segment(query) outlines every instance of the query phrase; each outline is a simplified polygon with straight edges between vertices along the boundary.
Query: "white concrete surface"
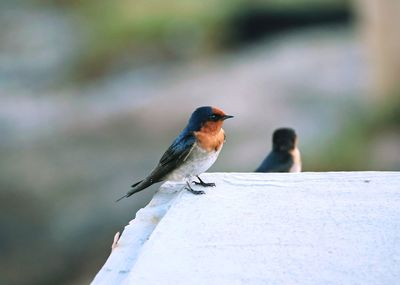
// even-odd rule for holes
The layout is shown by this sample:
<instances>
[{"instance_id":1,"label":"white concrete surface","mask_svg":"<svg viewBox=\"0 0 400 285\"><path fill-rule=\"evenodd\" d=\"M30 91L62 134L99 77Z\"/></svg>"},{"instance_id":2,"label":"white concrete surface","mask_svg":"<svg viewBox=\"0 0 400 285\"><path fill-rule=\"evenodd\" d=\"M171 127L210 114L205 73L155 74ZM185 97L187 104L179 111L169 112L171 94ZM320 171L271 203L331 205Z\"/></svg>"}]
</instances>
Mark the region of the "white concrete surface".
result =
<instances>
[{"instance_id":1,"label":"white concrete surface","mask_svg":"<svg viewBox=\"0 0 400 285\"><path fill-rule=\"evenodd\" d=\"M332 173L265 174L245 173L224 173L206 174L202 176L206 182L216 182L217 187L208 189L206 195L196 196L186 191L176 192L182 185L163 186L148 206L138 212L137 217L124 231L118 245L94 280L92 284L219 284L400 284L400 172L337 172Z\"/></svg>"}]
</instances>

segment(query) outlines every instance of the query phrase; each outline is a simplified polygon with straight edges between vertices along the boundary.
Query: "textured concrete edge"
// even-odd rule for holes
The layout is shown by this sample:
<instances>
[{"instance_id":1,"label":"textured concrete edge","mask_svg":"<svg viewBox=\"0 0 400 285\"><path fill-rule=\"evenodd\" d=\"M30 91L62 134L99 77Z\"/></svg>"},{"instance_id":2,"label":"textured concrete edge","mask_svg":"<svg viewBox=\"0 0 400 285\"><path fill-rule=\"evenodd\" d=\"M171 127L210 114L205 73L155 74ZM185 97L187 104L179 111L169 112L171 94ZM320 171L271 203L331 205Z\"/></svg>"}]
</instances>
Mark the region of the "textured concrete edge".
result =
<instances>
[{"instance_id":1,"label":"textured concrete edge","mask_svg":"<svg viewBox=\"0 0 400 285\"><path fill-rule=\"evenodd\" d=\"M162 184L149 203L138 211L135 216L124 229L123 233L103 266L97 274L91 283L96 285L103 284L119 284L123 282L133 267L144 246L154 230L169 210L178 196L180 195L183 184L167 183Z\"/></svg>"},{"instance_id":2,"label":"textured concrete edge","mask_svg":"<svg viewBox=\"0 0 400 285\"><path fill-rule=\"evenodd\" d=\"M174 203L178 202L181 195L184 184L180 183L169 183L167 182L162 185L148 205L138 211L135 218L127 225L116 246L104 265L93 280L91 284L120 284L125 282L135 265L144 247L155 229L168 212ZM338 175L343 175L343 179L361 179L369 182L370 179L379 178L381 179L383 174L400 178L400 172L375 171L357 172L344 172L307 172L291 174L287 173L243 173L239 172L225 173L206 173L201 176L206 180L209 181L219 180L219 183L230 185L257 187L263 185L272 185L284 187L289 187L291 183L323 181L333 179L337 179Z\"/></svg>"}]
</instances>

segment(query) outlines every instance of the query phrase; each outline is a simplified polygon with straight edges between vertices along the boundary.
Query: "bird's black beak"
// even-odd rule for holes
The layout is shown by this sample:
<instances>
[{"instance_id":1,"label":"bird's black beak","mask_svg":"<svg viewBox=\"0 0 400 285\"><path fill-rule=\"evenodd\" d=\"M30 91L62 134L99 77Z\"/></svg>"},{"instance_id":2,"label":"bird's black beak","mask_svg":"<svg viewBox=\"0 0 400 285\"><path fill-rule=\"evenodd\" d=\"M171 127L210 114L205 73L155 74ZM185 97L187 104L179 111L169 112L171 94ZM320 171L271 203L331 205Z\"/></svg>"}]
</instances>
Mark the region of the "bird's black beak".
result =
<instances>
[{"instance_id":1,"label":"bird's black beak","mask_svg":"<svg viewBox=\"0 0 400 285\"><path fill-rule=\"evenodd\" d=\"M223 115L221 119L224 120L231 118L235 117L234 116L228 115Z\"/></svg>"}]
</instances>

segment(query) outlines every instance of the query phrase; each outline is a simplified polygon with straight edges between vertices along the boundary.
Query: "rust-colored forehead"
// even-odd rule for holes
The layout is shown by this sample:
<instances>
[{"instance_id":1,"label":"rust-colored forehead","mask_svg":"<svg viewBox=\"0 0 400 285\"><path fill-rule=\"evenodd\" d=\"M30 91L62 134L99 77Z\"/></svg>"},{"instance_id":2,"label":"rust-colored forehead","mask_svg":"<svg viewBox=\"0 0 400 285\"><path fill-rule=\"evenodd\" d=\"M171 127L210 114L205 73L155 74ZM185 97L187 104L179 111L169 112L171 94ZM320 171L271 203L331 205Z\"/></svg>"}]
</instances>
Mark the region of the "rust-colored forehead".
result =
<instances>
[{"instance_id":1,"label":"rust-colored forehead","mask_svg":"<svg viewBox=\"0 0 400 285\"><path fill-rule=\"evenodd\" d=\"M221 109L213 107L212 110L213 114L220 115L222 116L226 114L221 110Z\"/></svg>"}]
</instances>

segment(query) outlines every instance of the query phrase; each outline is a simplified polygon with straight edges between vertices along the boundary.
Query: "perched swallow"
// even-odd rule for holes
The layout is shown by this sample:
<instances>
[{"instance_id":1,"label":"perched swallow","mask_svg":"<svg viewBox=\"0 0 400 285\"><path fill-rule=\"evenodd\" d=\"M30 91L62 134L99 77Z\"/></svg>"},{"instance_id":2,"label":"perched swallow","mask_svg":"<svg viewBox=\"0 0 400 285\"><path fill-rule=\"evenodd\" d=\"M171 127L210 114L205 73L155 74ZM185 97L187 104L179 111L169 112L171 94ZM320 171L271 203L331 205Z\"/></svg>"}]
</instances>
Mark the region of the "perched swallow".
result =
<instances>
[{"instance_id":1,"label":"perched swallow","mask_svg":"<svg viewBox=\"0 0 400 285\"><path fill-rule=\"evenodd\" d=\"M299 149L297 147L297 143L298 139L296 134L294 130L289 128L281 128L276 130L273 134L273 148L272 150L257 169L256 168L255 172L301 172L301 158Z\"/></svg>"},{"instance_id":2,"label":"perched swallow","mask_svg":"<svg viewBox=\"0 0 400 285\"><path fill-rule=\"evenodd\" d=\"M153 184L162 181L185 181L187 186L186 189L195 194L204 194L204 191L193 190L188 182L195 177L199 178L199 182L192 182L203 187L211 187L216 185L213 183L206 183L200 179L199 175L209 169L216 160L220 152L225 141L225 134L222 128L223 121L233 117L225 114L221 109L206 106L197 108L192 114L187 125L174 141L161 158L158 164L146 178L132 185L132 189L117 201L143 190Z\"/></svg>"}]
</instances>

